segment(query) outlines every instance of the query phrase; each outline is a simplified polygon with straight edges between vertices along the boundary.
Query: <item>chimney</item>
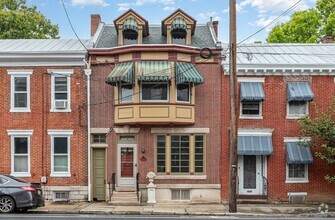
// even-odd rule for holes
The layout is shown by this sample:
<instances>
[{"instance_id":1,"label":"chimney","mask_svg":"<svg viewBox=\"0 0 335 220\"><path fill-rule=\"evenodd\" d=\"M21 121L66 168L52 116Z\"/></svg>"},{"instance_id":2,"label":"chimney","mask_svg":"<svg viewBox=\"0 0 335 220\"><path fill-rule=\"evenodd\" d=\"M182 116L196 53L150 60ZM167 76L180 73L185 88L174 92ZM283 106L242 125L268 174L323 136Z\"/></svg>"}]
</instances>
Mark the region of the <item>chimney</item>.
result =
<instances>
[{"instance_id":1,"label":"chimney","mask_svg":"<svg viewBox=\"0 0 335 220\"><path fill-rule=\"evenodd\" d=\"M101 23L101 19L100 14L91 14L91 37L93 37L97 30L100 23Z\"/></svg>"},{"instance_id":2,"label":"chimney","mask_svg":"<svg viewBox=\"0 0 335 220\"><path fill-rule=\"evenodd\" d=\"M334 36L325 36L321 39L321 43L324 44L329 44L334 43Z\"/></svg>"},{"instance_id":3,"label":"chimney","mask_svg":"<svg viewBox=\"0 0 335 220\"><path fill-rule=\"evenodd\" d=\"M218 21L213 21L212 23L214 31L216 35L216 38L218 38Z\"/></svg>"}]
</instances>

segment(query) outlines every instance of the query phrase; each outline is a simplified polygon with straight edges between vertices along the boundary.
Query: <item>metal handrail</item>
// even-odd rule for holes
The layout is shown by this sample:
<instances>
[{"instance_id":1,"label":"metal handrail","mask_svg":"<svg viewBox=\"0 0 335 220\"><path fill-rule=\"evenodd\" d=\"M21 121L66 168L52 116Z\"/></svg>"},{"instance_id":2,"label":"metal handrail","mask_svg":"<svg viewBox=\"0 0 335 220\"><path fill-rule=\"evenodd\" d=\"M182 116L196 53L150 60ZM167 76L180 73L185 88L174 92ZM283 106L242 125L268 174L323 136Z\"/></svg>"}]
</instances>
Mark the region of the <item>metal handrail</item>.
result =
<instances>
[{"instance_id":1,"label":"metal handrail","mask_svg":"<svg viewBox=\"0 0 335 220\"><path fill-rule=\"evenodd\" d=\"M264 176L262 176L263 182L263 195L266 195L267 197L268 193L268 179Z\"/></svg>"},{"instance_id":2,"label":"metal handrail","mask_svg":"<svg viewBox=\"0 0 335 220\"><path fill-rule=\"evenodd\" d=\"M138 172L136 175L136 191L137 199L139 202L139 178L140 174Z\"/></svg>"},{"instance_id":3,"label":"metal handrail","mask_svg":"<svg viewBox=\"0 0 335 220\"><path fill-rule=\"evenodd\" d=\"M109 199L112 197L113 193L114 190L115 192L115 181L116 183L115 178L116 174L114 173L113 173L109 182Z\"/></svg>"}]
</instances>

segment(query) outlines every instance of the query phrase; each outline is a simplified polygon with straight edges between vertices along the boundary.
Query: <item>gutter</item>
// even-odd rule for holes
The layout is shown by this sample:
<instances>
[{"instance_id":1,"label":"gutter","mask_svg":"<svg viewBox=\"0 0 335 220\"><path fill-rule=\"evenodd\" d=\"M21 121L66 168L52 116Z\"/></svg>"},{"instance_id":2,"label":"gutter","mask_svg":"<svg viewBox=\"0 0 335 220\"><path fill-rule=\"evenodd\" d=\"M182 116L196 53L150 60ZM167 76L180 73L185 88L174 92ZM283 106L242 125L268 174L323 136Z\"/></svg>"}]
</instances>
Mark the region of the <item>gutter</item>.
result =
<instances>
[{"instance_id":1,"label":"gutter","mask_svg":"<svg viewBox=\"0 0 335 220\"><path fill-rule=\"evenodd\" d=\"M90 120L90 82L90 76L92 72L90 68L91 62L91 57L89 60L89 63L86 63L85 58L84 61L87 65L87 69L84 70L84 72L87 78L87 136L87 158L88 164L87 162L88 168L87 166L88 174L88 202L92 201L91 200L91 154L90 150L91 136L90 129L91 125Z\"/></svg>"}]
</instances>

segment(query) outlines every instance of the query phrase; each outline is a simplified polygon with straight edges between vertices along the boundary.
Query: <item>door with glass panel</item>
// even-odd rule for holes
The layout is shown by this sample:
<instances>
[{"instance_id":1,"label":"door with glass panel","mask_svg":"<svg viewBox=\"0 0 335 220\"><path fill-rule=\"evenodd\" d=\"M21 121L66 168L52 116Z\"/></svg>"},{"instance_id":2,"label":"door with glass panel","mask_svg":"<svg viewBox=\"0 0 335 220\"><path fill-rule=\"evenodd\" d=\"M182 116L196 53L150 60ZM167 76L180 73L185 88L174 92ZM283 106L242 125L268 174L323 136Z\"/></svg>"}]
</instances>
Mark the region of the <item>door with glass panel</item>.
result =
<instances>
[{"instance_id":1,"label":"door with glass panel","mask_svg":"<svg viewBox=\"0 0 335 220\"><path fill-rule=\"evenodd\" d=\"M118 144L118 186L121 187L126 187L126 188L134 190L135 188L136 181L137 165L137 145L135 144Z\"/></svg>"},{"instance_id":2,"label":"door with glass panel","mask_svg":"<svg viewBox=\"0 0 335 220\"><path fill-rule=\"evenodd\" d=\"M261 156L247 155L243 155L245 156L239 156L238 161L238 180L239 194L242 195L261 195L261 190L262 186L261 184L262 178L262 174L263 170L262 169Z\"/></svg>"}]
</instances>

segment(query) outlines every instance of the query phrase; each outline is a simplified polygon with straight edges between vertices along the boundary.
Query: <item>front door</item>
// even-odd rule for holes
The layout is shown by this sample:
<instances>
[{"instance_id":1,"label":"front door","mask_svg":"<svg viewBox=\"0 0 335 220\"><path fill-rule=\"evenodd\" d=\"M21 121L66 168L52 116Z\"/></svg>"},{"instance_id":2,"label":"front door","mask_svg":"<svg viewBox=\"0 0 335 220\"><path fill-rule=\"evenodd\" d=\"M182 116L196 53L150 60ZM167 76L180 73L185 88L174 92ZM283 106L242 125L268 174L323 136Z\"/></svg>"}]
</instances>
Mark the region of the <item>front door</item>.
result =
<instances>
[{"instance_id":1,"label":"front door","mask_svg":"<svg viewBox=\"0 0 335 220\"><path fill-rule=\"evenodd\" d=\"M97 148L93 149L93 200L100 200L105 201L105 153L105 149L100 149Z\"/></svg>"},{"instance_id":2,"label":"front door","mask_svg":"<svg viewBox=\"0 0 335 220\"><path fill-rule=\"evenodd\" d=\"M262 191L263 187L262 182L266 172L264 168L264 162L262 156L250 156L244 155L246 156L239 156L238 161L238 182L239 194L242 195L262 195Z\"/></svg>"},{"instance_id":3,"label":"front door","mask_svg":"<svg viewBox=\"0 0 335 220\"><path fill-rule=\"evenodd\" d=\"M135 190L136 179L137 167L137 145L135 144L118 144L118 184L119 190L125 189L126 190Z\"/></svg>"}]
</instances>

